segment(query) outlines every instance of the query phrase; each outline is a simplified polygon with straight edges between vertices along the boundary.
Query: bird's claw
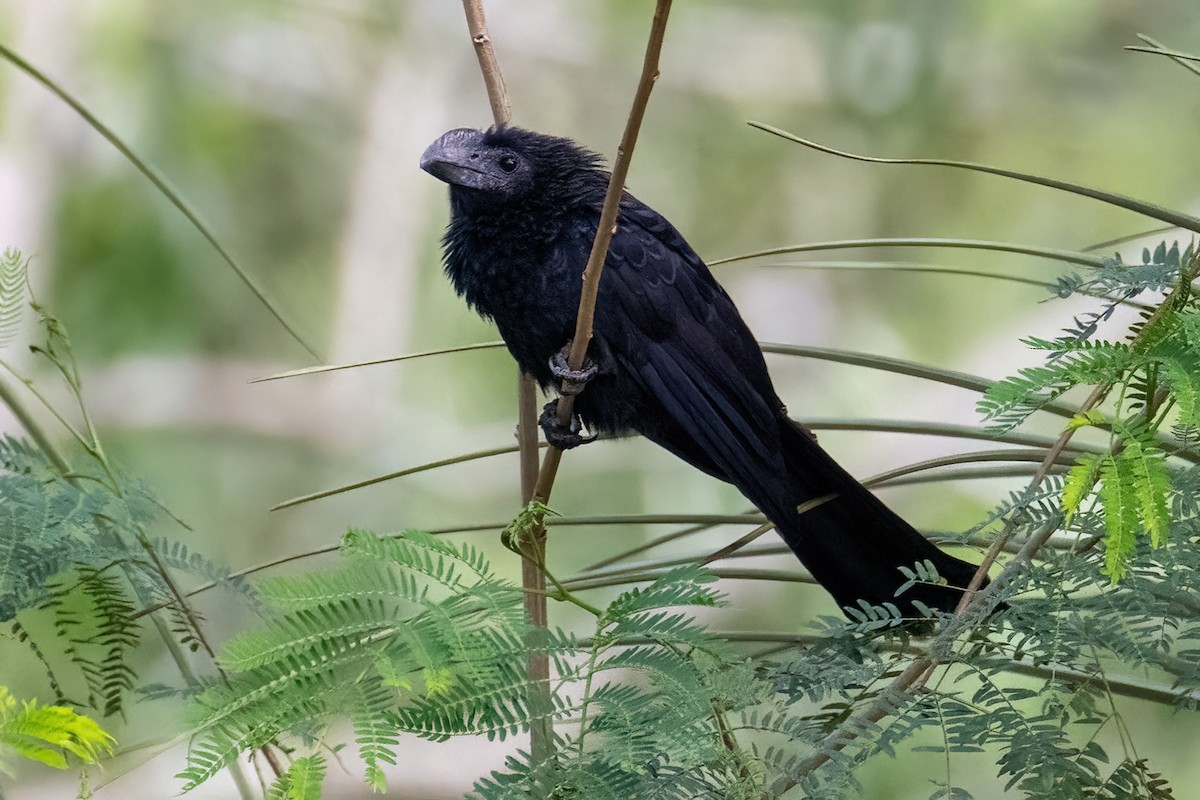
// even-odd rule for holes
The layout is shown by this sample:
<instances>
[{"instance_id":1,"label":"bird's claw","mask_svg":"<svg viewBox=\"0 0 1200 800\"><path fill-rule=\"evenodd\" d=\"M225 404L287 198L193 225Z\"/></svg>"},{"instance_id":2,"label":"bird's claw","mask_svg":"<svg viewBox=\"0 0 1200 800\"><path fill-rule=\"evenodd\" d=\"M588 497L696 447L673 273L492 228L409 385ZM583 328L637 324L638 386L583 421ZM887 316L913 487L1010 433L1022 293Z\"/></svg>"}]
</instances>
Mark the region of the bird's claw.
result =
<instances>
[{"instance_id":1,"label":"bird's claw","mask_svg":"<svg viewBox=\"0 0 1200 800\"><path fill-rule=\"evenodd\" d=\"M559 393L563 395L575 395L582 391L586 385L598 372L598 366L592 358L586 355L580 370L572 370L569 365L569 357L573 342L568 341L562 348L550 357L548 364L551 372L557 380Z\"/></svg>"},{"instance_id":2,"label":"bird's claw","mask_svg":"<svg viewBox=\"0 0 1200 800\"><path fill-rule=\"evenodd\" d=\"M539 419L539 423L549 444L561 450L568 450L593 441L598 437L594 434L585 436L580 433L583 429L582 423L578 415L573 415L569 423L565 424L559 421L557 409L558 401L551 401L545 405Z\"/></svg>"}]
</instances>

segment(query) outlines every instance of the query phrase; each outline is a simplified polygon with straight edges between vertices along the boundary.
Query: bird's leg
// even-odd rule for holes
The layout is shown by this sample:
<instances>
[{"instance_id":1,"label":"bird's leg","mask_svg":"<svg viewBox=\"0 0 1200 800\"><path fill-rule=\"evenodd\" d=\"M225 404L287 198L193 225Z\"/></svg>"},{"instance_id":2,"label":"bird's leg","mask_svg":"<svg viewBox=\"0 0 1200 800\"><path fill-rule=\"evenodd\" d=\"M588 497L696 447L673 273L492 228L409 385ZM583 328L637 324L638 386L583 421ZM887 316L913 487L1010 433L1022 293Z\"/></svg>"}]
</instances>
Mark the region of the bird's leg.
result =
<instances>
[{"instance_id":1,"label":"bird's leg","mask_svg":"<svg viewBox=\"0 0 1200 800\"><path fill-rule=\"evenodd\" d=\"M598 372L598 366L590 356L585 355L583 363L579 370L572 370L569 365L569 355L573 344L569 340L560 350L550 357L548 364L551 372L557 380L559 393L563 395L575 395L582 391L586 385Z\"/></svg>"},{"instance_id":2,"label":"bird's leg","mask_svg":"<svg viewBox=\"0 0 1200 800\"><path fill-rule=\"evenodd\" d=\"M549 444L561 450L567 450L593 441L598 437L594 434L589 436L583 436L580 432L583 428L582 423L578 415L573 415L569 423L563 423L559 420L557 408L558 400L553 400L546 404L539 419L539 423Z\"/></svg>"},{"instance_id":3,"label":"bird's leg","mask_svg":"<svg viewBox=\"0 0 1200 800\"><path fill-rule=\"evenodd\" d=\"M592 358L586 355L580 369L576 370L570 368L569 357L573 342L569 341L548 359L548 366L556 381L560 395L571 396L579 394L598 372L598 366ZM582 436L580 432L583 428L579 415L573 415L568 424L560 421L557 410L558 401L551 401L544 408L539 421L548 443L561 450L567 450L595 440L596 436Z\"/></svg>"}]
</instances>

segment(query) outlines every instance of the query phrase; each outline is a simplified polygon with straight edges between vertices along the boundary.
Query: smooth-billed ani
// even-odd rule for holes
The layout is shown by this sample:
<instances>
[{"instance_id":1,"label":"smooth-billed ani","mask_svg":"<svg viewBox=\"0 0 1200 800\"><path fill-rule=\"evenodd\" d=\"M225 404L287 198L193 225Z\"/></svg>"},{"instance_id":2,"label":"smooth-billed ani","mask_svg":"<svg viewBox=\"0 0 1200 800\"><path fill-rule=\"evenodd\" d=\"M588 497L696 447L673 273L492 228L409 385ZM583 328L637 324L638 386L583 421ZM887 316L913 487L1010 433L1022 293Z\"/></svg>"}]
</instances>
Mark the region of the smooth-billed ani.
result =
<instances>
[{"instance_id":1,"label":"smooth-billed ani","mask_svg":"<svg viewBox=\"0 0 1200 800\"><path fill-rule=\"evenodd\" d=\"M976 567L940 551L848 474L788 414L774 390L760 349L733 302L678 231L659 214L626 192L601 280L589 357L597 372L576 399L575 411L589 430L616 435L638 432L704 472L732 484L767 515L790 548L840 605L893 602L910 614L914 598L934 608L953 610ZM450 185L451 217L444 240L445 270L457 292L480 314L494 321L517 363L544 387L559 387L564 366L561 352L574 333L582 279L609 178L600 157L568 140L510 126L483 132L467 128L449 131L427 148L420 167ZM907 580L898 569L928 559L948 585L916 584L897 598L896 591ZM580 441L573 431L554 430L550 415L542 415L548 438L569 446ZM801 503L831 494L833 499L799 514Z\"/></svg>"}]
</instances>

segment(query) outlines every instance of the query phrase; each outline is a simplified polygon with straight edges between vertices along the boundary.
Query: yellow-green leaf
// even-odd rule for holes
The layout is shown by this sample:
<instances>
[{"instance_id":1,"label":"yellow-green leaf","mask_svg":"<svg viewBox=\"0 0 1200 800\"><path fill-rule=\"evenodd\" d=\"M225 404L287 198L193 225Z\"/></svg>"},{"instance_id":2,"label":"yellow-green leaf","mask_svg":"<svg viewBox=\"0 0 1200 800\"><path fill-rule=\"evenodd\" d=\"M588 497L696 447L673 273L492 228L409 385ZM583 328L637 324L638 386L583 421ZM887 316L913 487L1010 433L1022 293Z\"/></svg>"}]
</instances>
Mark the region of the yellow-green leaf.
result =
<instances>
[{"instance_id":1,"label":"yellow-green leaf","mask_svg":"<svg viewBox=\"0 0 1200 800\"><path fill-rule=\"evenodd\" d=\"M1170 479L1165 463L1165 453L1153 444L1148 446L1137 440L1129 440L1117 458L1128 466L1128 473L1132 480L1132 489L1136 502L1137 514L1150 537L1152 546L1158 547L1167 537L1171 519L1168 501L1170 490Z\"/></svg>"},{"instance_id":2,"label":"yellow-green leaf","mask_svg":"<svg viewBox=\"0 0 1200 800\"><path fill-rule=\"evenodd\" d=\"M1137 503L1132 487L1133 483L1128 462L1119 460L1110 454L1103 458L1101 469L1100 499L1103 505L1106 532L1105 541L1106 550L1104 571L1115 584L1124 576L1129 558L1135 550L1138 524Z\"/></svg>"},{"instance_id":3,"label":"yellow-green leaf","mask_svg":"<svg viewBox=\"0 0 1200 800\"><path fill-rule=\"evenodd\" d=\"M1062 503L1064 515L1064 525L1069 525L1073 516L1078 510L1085 499L1090 495L1098 477L1098 472L1102 459L1099 454L1088 453L1080 456L1075 464L1070 469L1065 478L1062 496Z\"/></svg>"},{"instance_id":4,"label":"yellow-green leaf","mask_svg":"<svg viewBox=\"0 0 1200 800\"><path fill-rule=\"evenodd\" d=\"M1087 411L1075 414L1068 422L1067 428L1072 430L1084 427L1103 425L1108 422L1108 418L1105 413L1097 409Z\"/></svg>"}]
</instances>

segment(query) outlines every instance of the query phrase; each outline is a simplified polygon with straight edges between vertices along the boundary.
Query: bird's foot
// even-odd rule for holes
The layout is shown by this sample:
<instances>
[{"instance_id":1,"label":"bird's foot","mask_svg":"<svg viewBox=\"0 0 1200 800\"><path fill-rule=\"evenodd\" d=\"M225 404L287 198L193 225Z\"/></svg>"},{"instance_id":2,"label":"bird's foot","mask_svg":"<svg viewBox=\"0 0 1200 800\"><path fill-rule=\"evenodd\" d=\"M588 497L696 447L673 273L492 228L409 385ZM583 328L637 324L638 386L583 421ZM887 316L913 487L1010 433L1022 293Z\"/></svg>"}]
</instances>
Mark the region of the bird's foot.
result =
<instances>
[{"instance_id":1,"label":"bird's foot","mask_svg":"<svg viewBox=\"0 0 1200 800\"><path fill-rule=\"evenodd\" d=\"M580 435L583 428L582 423L578 415L574 415L568 424L564 424L559 420L557 409L558 401L551 401L545 405L539 420L539 423L549 444L561 450L568 450L593 441L598 437L594 434L588 436Z\"/></svg>"},{"instance_id":2,"label":"bird's foot","mask_svg":"<svg viewBox=\"0 0 1200 800\"><path fill-rule=\"evenodd\" d=\"M582 391L586 385L598 372L598 367L593 359L586 355L580 370L572 370L569 365L569 357L573 343L569 340L561 349L551 356L548 362L549 368L558 382L559 393L563 395L575 395Z\"/></svg>"}]
</instances>

